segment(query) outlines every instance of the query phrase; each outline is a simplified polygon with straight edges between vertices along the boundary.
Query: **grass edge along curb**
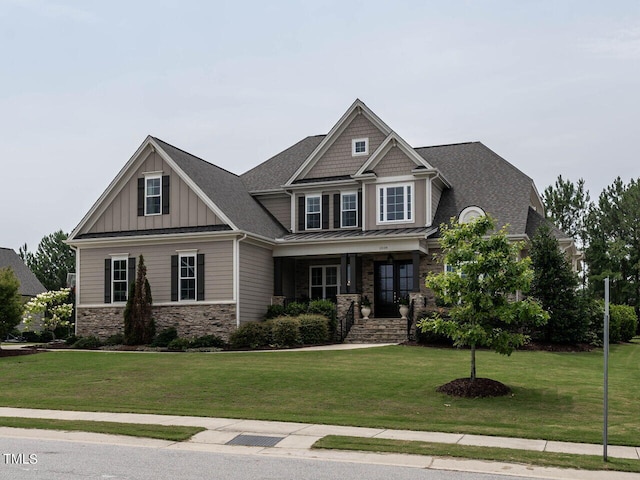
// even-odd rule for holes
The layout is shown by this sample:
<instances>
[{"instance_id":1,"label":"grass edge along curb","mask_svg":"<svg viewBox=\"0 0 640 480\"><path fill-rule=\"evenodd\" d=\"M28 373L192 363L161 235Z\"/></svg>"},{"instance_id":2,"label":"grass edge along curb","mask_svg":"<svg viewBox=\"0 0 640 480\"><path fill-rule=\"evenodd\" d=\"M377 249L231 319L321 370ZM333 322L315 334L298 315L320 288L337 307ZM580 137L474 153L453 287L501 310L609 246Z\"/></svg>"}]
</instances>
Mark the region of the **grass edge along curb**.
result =
<instances>
[{"instance_id":1,"label":"grass edge along curb","mask_svg":"<svg viewBox=\"0 0 640 480\"><path fill-rule=\"evenodd\" d=\"M472 446L452 444L387 439L329 435L317 441L312 447L318 449L353 450L360 451L394 453L482 460L531 465L536 466L601 471L616 471L640 473L640 460L610 458L606 464L600 456L573 454L502 448Z\"/></svg>"},{"instance_id":2,"label":"grass edge along curb","mask_svg":"<svg viewBox=\"0 0 640 480\"><path fill-rule=\"evenodd\" d=\"M15 417L0 417L0 427L53 430L64 431L77 431L148 438L172 441L186 441L196 434L206 430L202 427L143 424L80 420L67 420L32 418Z\"/></svg>"}]
</instances>

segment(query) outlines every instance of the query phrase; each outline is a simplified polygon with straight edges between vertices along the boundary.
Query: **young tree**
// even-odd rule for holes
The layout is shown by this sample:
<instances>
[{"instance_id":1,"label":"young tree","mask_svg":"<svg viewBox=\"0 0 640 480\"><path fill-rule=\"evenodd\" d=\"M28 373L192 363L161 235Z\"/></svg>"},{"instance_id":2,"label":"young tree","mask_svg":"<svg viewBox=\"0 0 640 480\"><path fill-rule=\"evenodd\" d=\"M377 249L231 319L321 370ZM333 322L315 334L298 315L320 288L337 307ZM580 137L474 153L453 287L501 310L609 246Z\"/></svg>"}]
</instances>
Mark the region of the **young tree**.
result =
<instances>
[{"instance_id":1,"label":"young tree","mask_svg":"<svg viewBox=\"0 0 640 480\"><path fill-rule=\"evenodd\" d=\"M141 254L138 259L136 280L131 285L124 313L124 344L131 345L147 344L151 342L155 334L155 327L152 315L152 299L150 285L146 277L146 267L144 263L144 259Z\"/></svg>"},{"instance_id":2,"label":"young tree","mask_svg":"<svg viewBox=\"0 0 640 480\"><path fill-rule=\"evenodd\" d=\"M33 273L47 290L59 290L67 286L67 274L75 271L75 252L64 242L69 236L59 229L58 231L43 237L39 244L35 253L29 252L26 244L19 248L19 255Z\"/></svg>"},{"instance_id":3,"label":"young tree","mask_svg":"<svg viewBox=\"0 0 640 480\"><path fill-rule=\"evenodd\" d=\"M470 381L476 381L476 348L485 346L503 355L510 355L513 350L525 344L529 339L523 332L526 326L541 326L547 321L548 315L534 299L515 300L517 292L526 292L529 288L532 277L529 258L520 258L520 253L524 247L523 242L513 243L508 239L506 228L488 235L496 227L492 217L484 216L467 223L458 223L454 217L449 225L442 225L440 242L444 263L452 267L452 271L427 275L426 286L432 289L447 304L451 305L448 318L422 319L418 325L424 332L431 331L448 336L456 346L469 346L471 350L471 362Z\"/></svg>"},{"instance_id":4,"label":"young tree","mask_svg":"<svg viewBox=\"0 0 640 480\"><path fill-rule=\"evenodd\" d=\"M58 327L64 327L69 326L73 310L73 302L71 301L69 288L64 288L59 290L43 292L25 304L23 322L29 327L39 317L42 323L43 328L51 331L55 340L55 329Z\"/></svg>"},{"instance_id":5,"label":"young tree","mask_svg":"<svg viewBox=\"0 0 640 480\"><path fill-rule=\"evenodd\" d=\"M544 338L547 342L556 343L575 344L583 341L588 327L588 317L580 312L577 291L578 279L565 255L560 249L557 239L552 236L550 228L546 225L542 225L532 239L531 253L532 265L534 274L530 292L532 296L538 299L543 307L550 315L549 320L544 329Z\"/></svg>"},{"instance_id":6,"label":"young tree","mask_svg":"<svg viewBox=\"0 0 640 480\"><path fill-rule=\"evenodd\" d=\"M16 327L21 320L22 308L22 300L19 293L20 283L18 279L10 267L0 269L0 339L5 339L7 335Z\"/></svg>"}]
</instances>

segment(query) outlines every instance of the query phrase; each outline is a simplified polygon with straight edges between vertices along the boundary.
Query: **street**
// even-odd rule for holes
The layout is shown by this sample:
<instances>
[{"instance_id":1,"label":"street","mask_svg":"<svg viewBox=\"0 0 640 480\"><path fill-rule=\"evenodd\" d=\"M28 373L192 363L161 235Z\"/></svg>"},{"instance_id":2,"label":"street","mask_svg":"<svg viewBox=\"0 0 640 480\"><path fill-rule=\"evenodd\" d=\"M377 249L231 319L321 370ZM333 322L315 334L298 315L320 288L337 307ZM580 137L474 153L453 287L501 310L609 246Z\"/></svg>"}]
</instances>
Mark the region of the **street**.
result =
<instances>
[{"instance_id":1,"label":"street","mask_svg":"<svg viewBox=\"0 0 640 480\"><path fill-rule=\"evenodd\" d=\"M293 480L309 479L318 480L341 480L352 479L385 480L503 480L515 478L506 476L442 471L417 468L376 465L237 454L225 454L175 450L163 448L132 447L12 438L0 438L0 480L15 480L84 480L91 479L138 480L199 480L203 479L230 480L262 479Z\"/></svg>"}]
</instances>

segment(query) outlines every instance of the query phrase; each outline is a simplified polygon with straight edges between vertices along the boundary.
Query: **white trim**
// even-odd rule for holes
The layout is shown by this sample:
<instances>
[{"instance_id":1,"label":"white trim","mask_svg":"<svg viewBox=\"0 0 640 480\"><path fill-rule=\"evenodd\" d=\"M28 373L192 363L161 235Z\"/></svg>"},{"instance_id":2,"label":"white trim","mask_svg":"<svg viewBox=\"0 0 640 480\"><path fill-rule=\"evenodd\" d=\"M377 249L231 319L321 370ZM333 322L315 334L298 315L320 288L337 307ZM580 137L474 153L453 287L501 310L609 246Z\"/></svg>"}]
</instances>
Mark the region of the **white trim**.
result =
<instances>
[{"instance_id":1,"label":"white trim","mask_svg":"<svg viewBox=\"0 0 640 480\"><path fill-rule=\"evenodd\" d=\"M403 139L395 132L391 131L381 144L370 157L359 169L353 176L356 177L363 175L365 171L373 170L377 165L393 147L397 147L412 161L418 166L426 167L426 171L421 173L429 173L433 174L438 171L433 167L422 157Z\"/></svg>"},{"instance_id":2,"label":"white trim","mask_svg":"<svg viewBox=\"0 0 640 480\"><path fill-rule=\"evenodd\" d=\"M290 225L290 229L292 233L296 233L297 229L297 224L295 212L296 210L296 196L293 192L284 190L290 197L290 221L291 219Z\"/></svg>"},{"instance_id":3,"label":"white trim","mask_svg":"<svg viewBox=\"0 0 640 480\"><path fill-rule=\"evenodd\" d=\"M458 216L458 221L460 224L467 223L476 218L485 216L486 215L485 211L481 208L477 206L468 206L462 210ZM469 218L465 218L471 214L477 214Z\"/></svg>"},{"instance_id":4,"label":"white trim","mask_svg":"<svg viewBox=\"0 0 640 480\"><path fill-rule=\"evenodd\" d=\"M362 211L361 215L362 221L362 231L366 231L366 211L367 213L366 207L367 203L366 198L366 194L367 184L363 182L361 185L362 197Z\"/></svg>"},{"instance_id":5,"label":"white trim","mask_svg":"<svg viewBox=\"0 0 640 480\"><path fill-rule=\"evenodd\" d=\"M313 193L315 194L306 194L304 198L305 198L305 209L304 213L305 217L305 230L309 230L313 231L322 229L323 214L322 210L322 194ZM317 198L319 201L319 212L311 212L312 216L313 215L319 214L319 226L311 228L309 227L308 216L310 214L308 210L309 206L309 199L313 198Z\"/></svg>"},{"instance_id":6,"label":"white trim","mask_svg":"<svg viewBox=\"0 0 640 480\"><path fill-rule=\"evenodd\" d=\"M144 177L144 216L155 216L162 215L162 201L163 203L162 194L162 174L152 173L154 174L145 174ZM148 203L147 201L149 197L148 190L148 180L159 180L159 195L153 195L154 198L157 197L159 198L159 207L157 213L147 213L147 207Z\"/></svg>"},{"instance_id":7,"label":"white trim","mask_svg":"<svg viewBox=\"0 0 640 480\"><path fill-rule=\"evenodd\" d=\"M362 138L356 138L352 139L352 157L362 156L366 156L369 155L369 139L368 137L364 137ZM360 152L356 152L356 147L357 143L362 143L360 142L364 142L364 151Z\"/></svg>"},{"instance_id":8,"label":"white trim","mask_svg":"<svg viewBox=\"0 0 640 480\"><path fill-rule=\"evenodd\" d=\"M358 208L358 191L347 191L345 192L340 192L340 213L339 211L340 219L340 228L358 228L358 216L359 215ZM343 214L344 210L343 197L347 195L351 195L355 196L355 210L348 210L350 212L355 211L355 225L344 225L343 220Z\"/></svg>"},{"instance_id":9,"label":"white trim","mask_svg":"<svg viewBox=\"0 0 640 480\"><path fill-rule=\"evenodd\" d=\"M415 182L406 182L401 183L377 184L376 189L376 225L403 224L416 224L415 213L415 201L416 197L415 186ZM380 220L381 211L380 208L380 193L383 188L385 191L385 197L388 188L397 188L399 187L403 187L403 195L404 201L403 212L405 217L404 219L394 220L386 220L387 212L384 213L384 219ZM412 188L409 195L407 191L407 187ZM386 196L383 203L386 206ZM411 218L406 218L409 214Z\"/></svg>"},{"instance_id":10,"label":"white trim","mask_svg":"<svg viewBox=\"0 0 640 480\"><path fill-rule=\"evenodd\" d=\"M415 177L412 175L399 175L401 176L383 177L377 178L372 183L376 184L399 183L407 183L415 181Z\"/></svg>"},{"instance_id":11,"label":"white trim","mask_svg":"<svg viewBox=\"0 0 640 480\"><path fill-rule=\"evenodd\" d=\"M197 297L198 293L198 271L197 250L190 250L186 251L178 252L178 270L177 274L178 276L177 280L178 284L177 286L178 290L178 303L194 303L198 302ZM193 270L194 274L193 278L194 282L194 287L193 292L194 298L182 299L182 279L188 280L192 277L182 277L182 258L193 258Z\"/></svg>"},{"instance_id":12,"label":"white trim","mask_svg":"<svg viewBox=\"0 0 640 480\"><path fill-rule=\"evenodd\" d=\"M128 254L110 254L111 259L111 276L110 280L111 298L111 303L117 305L122 305L126 304L128 298L129 282L129 258ZM115 272L114 263L117 261L125 261L125 281L124 279L125 287L125 295L126 299L123 301L115 301L114 282L115 284L114 273ZM120 279L119 282L123 282Z\"/></svg>"},{"instance_id":13,"label":"white trim","mask_svg":"<svg viewBox=\"0 0 640 480\"><path fill-rule=\"evenodd\" d=\"M331 241L325 240L321 242L289 244L278 246L273 252L274 257L300 256L323 255L338 255L344 253L380 253L387 254L391 252L409 252L414 250L418 250L424 253L428 253L426 246L422 241L425 235L418 237L414 235L413 237L387 238L382 239L378 238L353 240L347 241Z\"/></svg>"},{"instance_id":14,"label":"white trim","mask_svg":"<svg viewBox=\"0 0 640 480\"><path fill-rule=\"evenodd\" d=\"M75 263L76 279L75 292L76 304L80 298L80 254L80 249L70 246L70 247L75 253ZM77 307L74 313L74 335L77 335Z\"/></svg>"},{"instance_id":15,"label":"white trim","mask_svg":"<svg viewBox=\"0 0 640 480\"><path fill-rule=\"evenodd\" d=\"M432 207L433 201L432 194L433 196L432 182L432 178L430 177L425 179L426 198L425 213L426 216L425 221L425 227L431 227L433 220L433 214Z\"/></svg>"}]
</instances>

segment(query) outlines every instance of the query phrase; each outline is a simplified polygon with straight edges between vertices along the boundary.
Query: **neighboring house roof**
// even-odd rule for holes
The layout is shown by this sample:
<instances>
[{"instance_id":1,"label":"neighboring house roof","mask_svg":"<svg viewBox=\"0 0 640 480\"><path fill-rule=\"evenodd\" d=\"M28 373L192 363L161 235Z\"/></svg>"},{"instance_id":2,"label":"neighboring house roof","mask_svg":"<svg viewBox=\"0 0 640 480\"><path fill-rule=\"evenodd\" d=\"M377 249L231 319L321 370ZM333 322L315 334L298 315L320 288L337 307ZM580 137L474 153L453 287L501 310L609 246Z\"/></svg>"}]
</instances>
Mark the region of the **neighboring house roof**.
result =
<instances>
[{"instance_id":1,"label":"neighboring house roof","mask_svg":"<svg viewBox=\"0 0 640 480\"><path fill-rule=\"evenodd\" d=\"M10 267L20 282L20 286L19 293L23 296L35 296L46 291L45 287L40 282L14 250L8 248L0 247L0 268Z\"/></svg>"}]
</instances>

